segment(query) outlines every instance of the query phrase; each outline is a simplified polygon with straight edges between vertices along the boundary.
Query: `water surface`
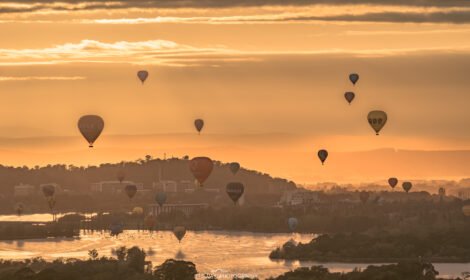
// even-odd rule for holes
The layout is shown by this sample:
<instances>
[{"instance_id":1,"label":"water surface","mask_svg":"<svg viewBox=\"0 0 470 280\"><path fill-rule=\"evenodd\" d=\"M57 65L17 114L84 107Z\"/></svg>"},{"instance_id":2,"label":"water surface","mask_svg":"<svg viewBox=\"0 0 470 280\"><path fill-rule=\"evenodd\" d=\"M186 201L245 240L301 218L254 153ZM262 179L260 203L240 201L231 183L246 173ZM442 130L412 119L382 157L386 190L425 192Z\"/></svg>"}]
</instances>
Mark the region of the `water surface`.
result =
<instances>
[{"instance_id":1,"label":"water surface","mask_svg":"<svg viewBox=\"0 0 470 280\"><path fill-rule=\"evenodd\" d=\"M39 257L49 260L60 258L88 258L88 250L97 249L100 255L112 256L112 249L122 246L130 247L138 246L149 252L153 252L147 257L155 266L170 258L185 259L195 263L199 273L214 273L219 275L219 279L223 279L220 275L245 274L263 279L269 276L275 276L300 266L309 266L322 264L316 262L282 261L273 261L268 258L270 251L292 238L297 241L306 242L310 241L314 235L306 234L275 234L240 232L212 231L188 232L180 244L171 232L153 232L129 230L117 237L111 237L109 233L93 232L82 232L81 237L76 239L58 238L0 242L0 258L9 259L19 259ZM441 276L460 276L462 271L470 271L470 264L449 264L434 264ZM357 267L364 268L369 264L328 263L323 265L333 271L349 271Z\"/></svg>"}]
</instances>

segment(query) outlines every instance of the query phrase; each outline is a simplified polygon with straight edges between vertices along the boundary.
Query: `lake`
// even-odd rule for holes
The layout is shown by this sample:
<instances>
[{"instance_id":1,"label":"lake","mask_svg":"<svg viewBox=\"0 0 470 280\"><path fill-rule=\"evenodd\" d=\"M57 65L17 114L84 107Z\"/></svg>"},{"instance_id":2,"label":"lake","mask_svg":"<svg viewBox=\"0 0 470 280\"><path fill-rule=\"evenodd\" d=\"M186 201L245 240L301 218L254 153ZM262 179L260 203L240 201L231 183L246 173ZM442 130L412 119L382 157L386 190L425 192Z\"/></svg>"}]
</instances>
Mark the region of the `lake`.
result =
<instances>
[{"instance_id":1,"label":"lake","mask_svg":"<svg viewBox=\"0 0 470 280\"><path fill-rule=\"evenodd\" d=\"M276 234L241 232L215 231L188 231L180 244L170 231L153 232L129 230L116 237L112 237L106 232L82 232L80 238L72 239L63 238L5 241L0 241L0 258L7 259L21 259L39 257L49 260L60 258L88 258L88 251L94 249L98 250L100 256L112 256L112 249L122 246L130 247L139 246L151 254L147 257L155 266L170 258L184 259L195 263L199 273L217 273L222 280L224 275L237 274L246 274L263 279L270 276L276 276L292 269L302 266L323 265L333 271L350 271L355 268L365 268L368 264L325 263L290 261L273 261L268 258L270 251L291 239L301 242L308 242L313 238L312 234ZM470 271L470 264L450 263L434 264L441 276L461 276L462 271ZM33 220L38 222L50 220L48 214L40 214L29 217L22 217L23 222ZM10 220L10 218L1 217L0 221Z\"/></svg>"}]
</instances>

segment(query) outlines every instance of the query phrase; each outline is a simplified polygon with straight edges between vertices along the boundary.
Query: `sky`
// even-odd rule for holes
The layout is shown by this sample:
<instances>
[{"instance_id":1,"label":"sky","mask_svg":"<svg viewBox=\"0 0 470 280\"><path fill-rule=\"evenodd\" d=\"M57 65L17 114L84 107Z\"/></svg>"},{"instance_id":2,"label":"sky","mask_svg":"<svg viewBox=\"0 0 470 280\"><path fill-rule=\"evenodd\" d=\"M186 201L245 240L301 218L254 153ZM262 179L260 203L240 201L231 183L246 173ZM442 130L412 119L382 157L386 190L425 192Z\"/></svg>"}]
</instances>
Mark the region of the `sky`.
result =
<instances>
[{"instance_id":1,"label":"sky","mask_svg":"<svg viewBox=\"0 0 470 280\"><path fill-rule=\"evenodd\" d=\"M463 0L412 0L408 1L368 0L250 0L78 1L27 1L1 1L0 7L0 113L0 163L4 165L27 166L61 163L84 165L133 160L148 154L158 156L206 155L225 162L238 161L245 167L303 183L326 181L366 181L383 179L390 174L404 178L458 178L470 176L470 109L470 2ZM105 120L105 129L91 152L77 130L77 119L86 114L98 114ZM369 126L366 117L370 110L385 110L388 115L388 122L378 137ZM202 117L206 124L201 136L195 135L193 120ZM331 152L325 166L321 166L316 154L320 148ZM135 73L143 68L151 74L142 86ZM356 99L349 106L342 95L347 91L355 91ZM360 74L360 81L354 87L347 78L352 71Z\"/></svg>"}]
</instances>

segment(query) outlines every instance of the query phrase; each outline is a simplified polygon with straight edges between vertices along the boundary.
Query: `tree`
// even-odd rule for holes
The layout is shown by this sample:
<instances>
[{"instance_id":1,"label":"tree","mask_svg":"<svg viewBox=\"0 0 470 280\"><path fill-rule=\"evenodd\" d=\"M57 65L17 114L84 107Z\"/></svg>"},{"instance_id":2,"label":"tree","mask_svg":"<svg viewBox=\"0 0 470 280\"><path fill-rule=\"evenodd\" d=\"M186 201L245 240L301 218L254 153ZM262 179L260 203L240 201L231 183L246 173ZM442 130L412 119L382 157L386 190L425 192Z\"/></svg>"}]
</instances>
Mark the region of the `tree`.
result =
<instances>
[{"instance_id":1,"label":"tree","mask_svg":"<svg viewBox=\"0 0 470 280\"><path fill-rule=\"evenodd\" d=\"M144 251L136 246L135 246L127 250L126 262L127 260L128 267L140 273L144 273L146 261L145 260L146 255Z\"/></svg>"},{"instance_id":2,"label":"tree","mask_svg":"<svg viewBox=\"0 0 470 280\"><path fill-rule=\"evenodd\" d=\"M190 280L194 279L197 272L196 268L194 263L190 262L182 261L178 261L173 259L169 259L155 269L154 274L158 280Z\"/></svg>"},{"instance_id":3,"label":"tree","mask_svg":"<svg viewBox=\"0 0 470 280\"><path fill-rule=\"evenodd\" d=\"M125 246L122 246L115 250L115 254L116 254L118 260L120 261L124 261L124 260L126 256L126 252L127 250Z\"/></svg>"}]
</instances>

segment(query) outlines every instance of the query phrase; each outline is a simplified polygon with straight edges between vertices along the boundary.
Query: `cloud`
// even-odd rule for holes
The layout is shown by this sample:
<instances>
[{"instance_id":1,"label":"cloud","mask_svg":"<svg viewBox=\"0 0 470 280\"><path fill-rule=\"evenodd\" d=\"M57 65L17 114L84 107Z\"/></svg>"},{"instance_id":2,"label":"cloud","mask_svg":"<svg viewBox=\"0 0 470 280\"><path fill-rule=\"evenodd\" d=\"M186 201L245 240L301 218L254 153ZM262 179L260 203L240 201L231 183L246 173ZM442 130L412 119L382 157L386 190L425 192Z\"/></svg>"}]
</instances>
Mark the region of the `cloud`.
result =
<instances>
[{"instance_id":1,"label":"cloud","mask_svg":"<svg viewBox=\"0 0 470 280\"><path fill-rule=\"evenodd\" d=\"M137 41L135 42L121 41L110 43L93 40L83 40L77 43L67 43L48 48L36 49L0 49L0 65L8 66L19 65L33 65L88 62L95 63L126 63L144 65L158 64L172 66L197 66L214 62L260 61L275 56L316 55L326 55L360 57L373 57L396 56L410 54L421 55L441 53L470 53L470 46L446 47L406 48L374 49L364 49L354 50L338 48L331 48L311 50L273 51L269 50L257 51L246 51L230 49L223 46L211 47L197 47L164 40Z\"/></svg>"},{"instance_id":2,"label":"cloud","mask_svg":"<svg viewBox=\"0 0 470 280\"><path fill-rule=\"evenodd\" d=\"M70 81L85 80L86 78L87 77L77 76L24 76L20 77L6 76L0 76L0 82L19 81Z\"/></svg>"},{"instance_id":3,"label":"cloud","mask_svg":"<svg viewBox=\"0 0 470 280\"><path fill-rule=\"evenodd\" d=\"M407 12L390 12L368 13L356 15L349 14L332 16L315 16L299 17L285 18L284 21L345 21L352 22L350 21L361 22L392 22L415 23L446 23L463 24L470 23L470 10L465 10L463 11L433 12L429 13Z\"/></svg>"},{"instance_id":4,"label":"cloud","mask_svg":"<svg viewBox=\"0 0 470 280\"><path fill-rule=\"evenodd\" d=\"M103 9L118 9L139 8L143 9L150 8L216 8L239 7L278 6L328 5L381 5L404 6L431 7L470 7L469 1L465 0L367 0L292 0L288 1L282 0L152 0L125 0L103 1L92 0L88 1L73 0L49 1L26 0L24 1L12 1L4 3L0 5L0 13L10 13L27 12L45 10L68 11L77 11Z\"/></svg>"},{"instance_id":5,"label":"cloud","mask_svg":"<svg viewBox=\"0 0 470 280\"><path fill-rule=\"evenodd\" d=\"M94 40L83 40L78 43L68 43L47 48L39 49L0 49L0 64L7 65L36 64L48 64L74 62L90 62L113 63L134 63L138 64L147 63L149 64L162 62L171 59L177 59L183 57L191 58L217 55L226 53L228 50L220 48L199 48L164 40L157 40L133 42L122 41L111 43L107 43Z\"/></svg>"},{"instance_id":6,"label":"cloud","mask_svg":"<svg viewBox=\"0 0 470 280\"><path fill-rule=\"evenodd\" d=\"M463 10L461 11L451 10L449 11L427 12L412 12L408 11L398 12L374 12L358 14L346 14L334 15L316 16L314 12L309 14L305 13L291 13L271 14L249 15L227 16L195 17L174 17L130 18L103 19L85 20L80 21L84 23L113 24L137 24L160 23L222 24L240 24L247 23L251 24L258 23L276 23L326 21L368 22L392 22L415 23L446 23L463 24L470 23L470 10Z\"/></svg>"},{"instance_id":7,"label":"cloud","mask_svg":"<svg viewBox=\"0 0 470 280\"><path fill-rule=\"evenodd\" d=\"M183 0L145 1L141 0L129 1L80 1L67 0L63 1L23 1L0 3L0 22L56 22L118 24L173 23L235 24L250 23L277 23L322 21L373 22L455 23L470 23L470 1L464 0L428 1L416 0L405 1L397 0L330 0L295 0L291 1L271 0L254 0L250 1L240 0ZM105 19L99 18L104 12L111 18ZM159 16L151 17L141 16L150 14Z\"/></svg>"}]
</instances>

